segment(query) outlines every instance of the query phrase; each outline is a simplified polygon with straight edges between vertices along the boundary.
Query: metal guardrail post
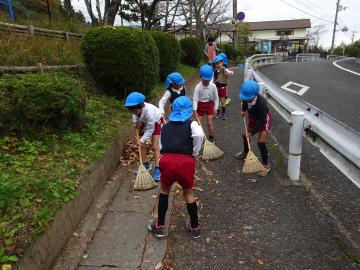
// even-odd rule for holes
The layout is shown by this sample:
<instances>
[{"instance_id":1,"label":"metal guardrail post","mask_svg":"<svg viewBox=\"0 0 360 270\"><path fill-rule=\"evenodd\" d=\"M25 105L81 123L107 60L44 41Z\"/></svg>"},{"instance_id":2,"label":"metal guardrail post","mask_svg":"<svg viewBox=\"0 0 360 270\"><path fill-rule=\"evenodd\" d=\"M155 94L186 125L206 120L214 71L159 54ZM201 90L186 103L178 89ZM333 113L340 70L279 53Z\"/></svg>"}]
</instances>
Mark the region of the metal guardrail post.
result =
<instances>
[{"instance_id":1,"label":"metal guardrail post","mask_svg":"<svg viewBox=\"0 0 360 270\"><path fill-rule=\"evenodd\" d=\"M253 79L252 78L252 70L250 69L249 68L246 72L246 76L244 80L245 81Z\"/></svg>"},{"instance_id":2,"label":"metal guardrail post","mask_svg":"<svg viewBox=\"0 0 360 270\"><path fill-rule=\"evenodd\" d=\"M291 113L291 124L292 124L290 132L289 148L288 169L288 174L289 178L293 181L299 181L300 169L301 158L302 146L302 141L304 125L304 112L300 111L295 111Z\"/></svg>"},{"instance_id":3,"label":"metal guardrail post","mask_svg":"<svg viewBox=\"0 0 360 270\"><path fill-rule=\"evenodd\" d=\"M265 83L261 82L258 83L260 89L259 92L260 95L264 96L265 88Z\"/></svg>"},{"instance_id":4,"label":"metal guardrail post","mask_svg":"<svg viewBox=\"0 0 360 270\"><path fill-rule=\"evenodd\" d=\"M248 58L245 60L244 73L244 82L247 78L247 73L250 68L250 65L249 67L250 60Z\"/></svg>"}]
</instances>

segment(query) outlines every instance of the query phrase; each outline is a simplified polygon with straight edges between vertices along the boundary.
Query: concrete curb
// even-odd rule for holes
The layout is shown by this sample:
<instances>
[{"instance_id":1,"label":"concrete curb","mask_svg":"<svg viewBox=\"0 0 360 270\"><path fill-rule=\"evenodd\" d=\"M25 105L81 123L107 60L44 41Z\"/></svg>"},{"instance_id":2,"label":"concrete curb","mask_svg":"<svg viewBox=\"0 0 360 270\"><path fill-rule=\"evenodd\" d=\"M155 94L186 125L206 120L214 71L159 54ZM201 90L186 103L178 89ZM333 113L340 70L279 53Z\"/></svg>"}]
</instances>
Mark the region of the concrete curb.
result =
<instances>
[{"instance_id":1,"label":"concrete curb","mask_svg":"<svg viewBox=\"0 0 360 270\"><path fill-rule=\"evenodd\" d=\"M112 143L103 158L100 159L89 169L89 173L82 180L75 198L64 205L56 214L53 221L48 227L27 249L24 253L19 262L15 265L14 269L19 270L46 270L50 268L53 262L61 251L63 247L71 236L86 213L106 181L118 164L121 156L123 144L133 135L133 128L125 128L118 140Z\"/></svg>"}]
</instances>

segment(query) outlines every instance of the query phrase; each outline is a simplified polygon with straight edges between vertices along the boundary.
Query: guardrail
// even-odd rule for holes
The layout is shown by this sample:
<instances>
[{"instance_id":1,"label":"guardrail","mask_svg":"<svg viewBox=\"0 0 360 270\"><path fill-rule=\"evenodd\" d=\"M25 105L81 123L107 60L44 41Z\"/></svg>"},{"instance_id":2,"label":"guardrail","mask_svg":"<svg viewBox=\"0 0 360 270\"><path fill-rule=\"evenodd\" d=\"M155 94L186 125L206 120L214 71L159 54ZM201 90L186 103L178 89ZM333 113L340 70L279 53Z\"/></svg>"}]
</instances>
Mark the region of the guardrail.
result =
<instances>
[{"instance_id":1,"label":"guardrail","mask_svg":"<svg viewBox=\"0 0 360 270\"><path fill-rule=\"evenodd\" d=\"M340 60L346 58L346 56L331 55L327 55L327 60Z\"/></svg>"},{"instance_id":2,"label":"guardrail","mask_svg":"<svg viewBox=\"0 0 360 270\"><path fill-rule=\"evenodd\" d=\"M9 73L15 74L28 73L41 73L46 71L55 70L73 70L77 71L83 66L81 65L72 65L52 66L44 66L40 63L36 66L0 66L0 74Z\"/></svg>"},{"instance_id":3,"label":"guardrail","mask_svg":"<svg viewBox=\"0 0 360 270\"><path fill-rule=\"evenodd\" d=\"M9 32L19 34L34 36L36 35L39 36L44 36L48 37L64 39L68 40L72 38L75 39L81 39L83 35L81 34L62 31L52 30L42 28L38 28L31 25L23 25L13 24L2 22L0 22L0 31Z\"/></svg>"},{"instance_id":4,"label":"guardrail","mask_svg":"<svg viewBox=\"0 0 360 270\"><path fill-rule=\"evenodd\" d=\"M255 55L246 60L245 67L244 80L250 79L254 79L260 83L261 87L261 91L270 104L272 105L287 122L293 125L292 114L301 111L304 115L304 119L302 133L305 138L319 149L321 153L352 181L356 186L360 188L360 133L356 131L322 111L316 107L294 95L286 92L259 71L257 67L269 62L271 57L276 58L272 55ZM289 161L288 166L288 175L293 180L299 180L298 176L299 172L290 171L295 169L300 170L301 148L299 153L291 153L292 145L290 145ZM291 158L295 156L299 157L298 164L294 164ZM296 136L293 132L291 132L291 136ZM295 144L302 144L298 140ZM290 137L290 142L294 139Z\"/></svg>"},{"instance_id":5,"label":"guardrail","mask_svg":"<svg viewBox=\"0 0 360 270\"><path fill-rule=\"evenodd\" d=\"M321 59L320 56L320 54L302 53L304 54L297 54L296 57L296 62L315 61L317 61Z\"/></svg>"}]
</instances>

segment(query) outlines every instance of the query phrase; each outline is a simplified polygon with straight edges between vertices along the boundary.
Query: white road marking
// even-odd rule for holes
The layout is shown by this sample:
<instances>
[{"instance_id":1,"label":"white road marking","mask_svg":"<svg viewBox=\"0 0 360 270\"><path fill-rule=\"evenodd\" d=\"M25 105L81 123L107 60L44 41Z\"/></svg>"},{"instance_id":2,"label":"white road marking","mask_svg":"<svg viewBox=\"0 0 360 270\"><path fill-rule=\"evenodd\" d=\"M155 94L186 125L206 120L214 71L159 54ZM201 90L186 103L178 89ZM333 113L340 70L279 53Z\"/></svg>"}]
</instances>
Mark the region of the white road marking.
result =
<instances>
[{"instance_id":1,"label":"white road marking","mask_svg":"<svg viewBox=\"0 0 360 270\"><path fill-rule=\"evenodd\" d=\"M341 59L343 60L334 61L333 64L335 66L338 68L351 73L355 75L360 76L360 73L353 71L349 69L344 68L337 64L338 62L346 60L347 59Z\"/></svg>"},{"instance_id":2,"label":"white road marking","mask_svg":"<svg viewBox=\"0 0 360 270\"><path fill-rule=\"evenodd\" d=\"M290 81L287 83L280 87L285 90L298 95L301 96L311 87L304 85L303 85ZM301 89L297 91L288 87L291 85L295 85L299 87L301 87Z\"/></svg>"}]
</instances>

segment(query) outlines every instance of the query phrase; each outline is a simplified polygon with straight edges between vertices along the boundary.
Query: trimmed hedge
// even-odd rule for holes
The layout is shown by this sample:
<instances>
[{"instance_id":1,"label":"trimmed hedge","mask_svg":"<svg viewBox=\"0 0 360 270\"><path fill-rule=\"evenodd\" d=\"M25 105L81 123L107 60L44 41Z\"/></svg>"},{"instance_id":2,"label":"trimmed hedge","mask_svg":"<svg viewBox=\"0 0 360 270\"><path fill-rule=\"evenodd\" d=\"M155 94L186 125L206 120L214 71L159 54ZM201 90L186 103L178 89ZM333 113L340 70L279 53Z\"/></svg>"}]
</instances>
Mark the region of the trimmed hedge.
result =
<instances>
[{"instance_id":1,"label":"trimmed hedge","mask_svg":"<svg viewBox=\"0 0 360 270\"><path fill-rule=\"evenodd\" d=\"M174 36L168 33L157 31L151 31L150 33L156 43L159 52L160 64L160 69L159 74L161 80L165 80L167 75L172 72L175 71L179 63L180 57L180 43L176 40Z\"/></svg>"},{"instance_id":2,"label":"trimmed hedge","mask_svg":"<svg viewBox=\"0 0 360 270\"><path fill-rule=\"evenodd\" d=\"M159 74L159 53L155 42L149 33L144 31L127 27L116 27L107 26L90 29L83 38L81 44L81 50L83 58L87 68L100 88L107 93L119 97L123 97L128 93L134 91L139 91L148 95L158 80Z\"/></svg>"},{"instance_id":3,"label":"trimmed hedge","mask_svg":"<svg viewBox=\"0 0 360 270\"><path fill-rule=\"evenodd\" d=\"M237 60L237 56L239 55L239 51L232 46L234 45L228 44L219 44L218 46L222 51L223 52L227 55L228 59L235 61Z\"/></svg>"},{"instance_id":4,"label":"trimmed hedge","mask_svg":"<svg viewBox=\"0 0 360 270\"><path fill-rule=\"evenodd\" d=\"M188 37L181 40L180 41L182 51L181 60L182 63L185 64L196 67L199 65L202 55L203 48L200 45L202 41L200 39L192 37Z\"/></svg>"},{"instance_id":5,"label":"trimmed hedge","mask_svg":"<svg viewBox=\"0 0 360 270\"><path fill-rule=\"evenodd\" d=\"M7 75L0 79L0 133L7 133L14 130L19 132L23 132L36 134L42 132L46 128L52 128L60 130L70 127L75 127L80 125L84 119L85 115L85 100L86 96L83 84L70 76L62 73L44 73L40 74L28 74L19 78L11 75Z\"/></svg>"}]
</instances>

